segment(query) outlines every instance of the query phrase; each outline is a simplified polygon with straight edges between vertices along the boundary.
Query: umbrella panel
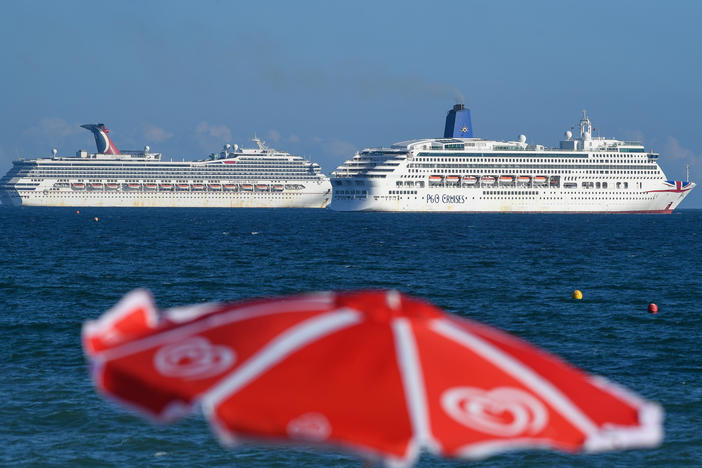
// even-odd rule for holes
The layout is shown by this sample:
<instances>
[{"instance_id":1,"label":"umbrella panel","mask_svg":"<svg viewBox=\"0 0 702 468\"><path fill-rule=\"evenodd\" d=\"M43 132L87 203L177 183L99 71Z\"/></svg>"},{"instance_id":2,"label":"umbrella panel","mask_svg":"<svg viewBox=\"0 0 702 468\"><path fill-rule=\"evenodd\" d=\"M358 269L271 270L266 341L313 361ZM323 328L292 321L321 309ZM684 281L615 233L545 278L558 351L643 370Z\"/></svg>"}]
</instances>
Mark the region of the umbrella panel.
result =
<instances>
[{"instance_id":1,"label":"umbrella panel","mask_svg":"<svg viewBox=\"0 0 702 468\"><path fill-rule=\"evenodd\" d=\"M237 392L223 399L215 408L216 426L226 432L225 437L243 433L248 437L289 439L307 442L321 442L350 446L360 451L385 453L400 458L407 456L412 430L407 410L401 376L396 365L393 337L389 327L374 323L361 323L335 332L303 347L286 357L284 364L274 366Z\"/></svg>"}]
</instances>

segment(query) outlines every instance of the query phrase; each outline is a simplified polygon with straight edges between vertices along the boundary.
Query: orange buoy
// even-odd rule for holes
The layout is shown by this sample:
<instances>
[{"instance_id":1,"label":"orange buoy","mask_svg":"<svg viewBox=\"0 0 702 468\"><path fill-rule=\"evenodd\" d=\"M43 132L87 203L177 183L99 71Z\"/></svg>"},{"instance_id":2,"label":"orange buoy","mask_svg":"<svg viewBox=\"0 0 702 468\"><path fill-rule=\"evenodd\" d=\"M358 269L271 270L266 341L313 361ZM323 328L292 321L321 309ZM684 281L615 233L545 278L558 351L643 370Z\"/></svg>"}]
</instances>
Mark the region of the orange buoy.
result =
<instances>
[{"instance_id":1,"label":"orange buoy","mask_svg":"<svg viewBox=\"0 0 702 468\"><path fill-rule=\"evenodd\" d=\"M94 221L97 222L99 221L99 218L98 217L94 217Z\"/></svg>"},{"instance_id":2,"label":"orange buoy","mask_svg":"<svg viewBox=\"0 0 702 468\"><path fill-rule=\"evenodd\" d=\"M572 298L576 300L582 300L583 296L581 291L579 290L574 290L572 294Z\"/></svg>"},{"instance_id":3,"label":"orange buoy","mask_svg":"<svg viewBox=\"0 0 702 468\"><path fill-rule=\"evenodd\" d=\"M652 314L657 314L658 312L658 306L654 303L650 303L648 306L648 312Z\"/></svg>"},{"instance_id":4,"label":"orange buoy","mask_svg":"<svg viewBox=\"0 0 702 468\"><path fill-rule=\"evenodd\" d=\"M76 214L80 214L80 211L78 210L76 210Z\"/></svg>"}]
</instances>

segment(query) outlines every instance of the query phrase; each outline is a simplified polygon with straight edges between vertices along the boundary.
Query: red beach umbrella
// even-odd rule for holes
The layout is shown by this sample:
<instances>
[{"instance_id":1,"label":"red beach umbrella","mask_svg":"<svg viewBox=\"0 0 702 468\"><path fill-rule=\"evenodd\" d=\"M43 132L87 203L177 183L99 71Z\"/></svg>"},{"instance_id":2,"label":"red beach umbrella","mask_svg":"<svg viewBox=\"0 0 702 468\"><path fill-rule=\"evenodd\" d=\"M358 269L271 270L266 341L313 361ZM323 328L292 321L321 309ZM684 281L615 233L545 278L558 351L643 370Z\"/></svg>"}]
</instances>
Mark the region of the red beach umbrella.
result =
<instances>
[{"instance_id":1,"label":"red beach umbrella","mask_svg":"<svg viewBox=\"0 0 702 468\"><path fill-rule=\"evenodd\" d=\"M317 444L354 450L363 456L401 466L412 464L422 449L447 457L481 458L507 449L548 448L574 453L659 445L663 437L661 408L600 377L591 376L552 355L495 328L445 313L428 302L392 291L327 292L226 304L209 303L158 312L148 291L136 289L98 320L84 323L83 347L92 364L94 383L103 393L157 420L169 421L200 406L222 442L229 445L245 440Z\"/></svg>"}]
</instances>

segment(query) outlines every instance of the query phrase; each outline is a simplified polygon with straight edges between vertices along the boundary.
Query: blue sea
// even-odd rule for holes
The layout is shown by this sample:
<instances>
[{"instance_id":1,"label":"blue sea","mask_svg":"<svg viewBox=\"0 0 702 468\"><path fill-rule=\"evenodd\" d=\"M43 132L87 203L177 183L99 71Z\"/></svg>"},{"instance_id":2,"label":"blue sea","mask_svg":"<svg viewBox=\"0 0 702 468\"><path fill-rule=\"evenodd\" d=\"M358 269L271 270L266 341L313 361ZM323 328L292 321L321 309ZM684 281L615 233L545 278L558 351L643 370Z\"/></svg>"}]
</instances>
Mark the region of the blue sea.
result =
<instances>
[{"instance_id":1,"label":"blue sea","mask_svg":"<svg viewBox=\"0 0 702 468\"><path fill-rule=\"evenodd\" d=\"M659 448L592 455L569 455L547 451L529 451L500 455L475 463L422 456L417 467L502 466L698 466L702 457L702 298L701 263L702 211L684 209L671 215L549 215L377 213L339 213L327 210L112 209L70 208L0 208L0 370L0 466L116 466L359 467L359 459L344 453L249 446L231 451L218 446L202 417L197 415L169 426L154 426L98 396L91 383L79 340L82 322L97 317L133 288L149 287L160 307L331 289L394 288L430 300L446 310L500 327L559 355L587 371L607 377L662 405L666 411L664 444ZM649 301L660 306L657 316L646 312ZM583 291L583 301L570 299L575 288Z\"/></svg>"}]
</instances>

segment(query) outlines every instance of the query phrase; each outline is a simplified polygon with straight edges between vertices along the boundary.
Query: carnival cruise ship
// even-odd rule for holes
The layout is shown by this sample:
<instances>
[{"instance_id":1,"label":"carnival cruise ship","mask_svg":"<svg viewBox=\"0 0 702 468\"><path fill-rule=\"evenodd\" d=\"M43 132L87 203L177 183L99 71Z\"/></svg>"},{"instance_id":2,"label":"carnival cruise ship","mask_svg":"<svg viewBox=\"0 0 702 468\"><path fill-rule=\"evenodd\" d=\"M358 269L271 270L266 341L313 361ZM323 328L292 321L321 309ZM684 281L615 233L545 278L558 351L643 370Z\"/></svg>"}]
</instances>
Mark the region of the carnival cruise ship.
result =
<instances>
[{"instance_id":1,"label":"carnival cruise ship","mask_svg":"<svg viewBox=\"0 0 702 468\"><path fill-rule=\"evenodd\" d=\"M658 164L659 153L647 151L641 143L594 136L591 122L585 111L579 123L579 136L567 130L557 149L528 143L522 134L517 141L497 141L475 138L472 131L470 111L459 103L448 112L443 138L413 140L396 143L391 146L363 149L332 172L333 198L330 208L335 210L501 212L658 213L671 213L696 185L692 181L669 181Z\"/></svg>"},{"instance_id":2,"label":"carnival cruise ship","mask_svg":"<svg viewBox=\"0 0 702 468\"><path fill-rule=\"evenodd\" d=\"M58 156L53 150L53 157L14 161L11 169L0 181L0 199L4 205L58 206L201 207L286 207L323 208L330 202L332 189L328 177L321 173L319 165L301 157L270 149L259 138L254 138L258 148L248 149L227 145L221 152L201 161L165 161L160 153L153 153L148 146L142 151L119 151L108 136L109 130L102 124L88 124L81 126L93 132L97 146L97 153L78 151L76 156Z\"/></svg>"}]
</instances>

